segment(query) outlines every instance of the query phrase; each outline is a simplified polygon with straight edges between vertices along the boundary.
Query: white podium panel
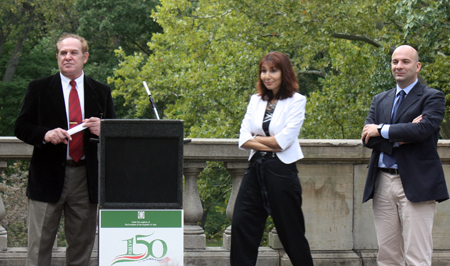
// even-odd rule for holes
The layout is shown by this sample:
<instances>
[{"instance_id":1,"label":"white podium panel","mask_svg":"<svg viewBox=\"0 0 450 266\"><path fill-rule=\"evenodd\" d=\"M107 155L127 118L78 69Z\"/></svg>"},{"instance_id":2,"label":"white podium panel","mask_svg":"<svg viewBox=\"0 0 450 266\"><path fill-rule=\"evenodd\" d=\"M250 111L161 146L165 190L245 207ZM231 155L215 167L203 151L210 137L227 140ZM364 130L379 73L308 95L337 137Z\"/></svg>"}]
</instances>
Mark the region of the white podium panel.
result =
<instances>
[{"instance_id":1,"label":"white podium panel","mask_svg":"<svg viewBox=\"0 0 450 266\"><path fill-rule=\"evenodd\" d=\"M183 266L183 255L184 249L183 242L183 210L123 210L101 209L99 215L99 266L128 266L132 265L161 266Z\"/></svg>"}]
</instances>

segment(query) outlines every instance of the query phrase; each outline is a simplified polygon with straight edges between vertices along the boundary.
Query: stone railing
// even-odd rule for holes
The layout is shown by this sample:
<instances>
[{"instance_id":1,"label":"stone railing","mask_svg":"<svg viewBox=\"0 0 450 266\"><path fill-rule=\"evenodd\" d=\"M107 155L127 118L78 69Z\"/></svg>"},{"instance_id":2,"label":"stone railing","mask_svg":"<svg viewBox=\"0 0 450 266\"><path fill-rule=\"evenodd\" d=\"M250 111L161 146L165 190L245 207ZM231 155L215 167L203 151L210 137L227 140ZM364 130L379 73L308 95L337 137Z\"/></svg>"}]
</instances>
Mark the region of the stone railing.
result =
<instances>
[{"instance_id":1,"label":"stone railing","mask_svg":"<svg viewBox=\"0 0 450 266\"><path fill-rule=\"evenodd\" d=\"M305 215L307 236L311 246L315 265L376 265L377 244L372 214L372 202L362 204L362 195L371 151L361 145L360 140L299 140L305 157L297 163L303 190L303 210ZM192 139L192 141L184 146L184 168L185 186L183 202L185 225L185 265L229 265L229 254L231 226L224 232L223 247L217 248L206 247L206 239L203 229L197 225L202 216L202 207L197 188L197 177L206 166L206 161L223 161L233 179L231 195L227 209L227 218L231 220L234 203L239 186L247 166L248 151L238 150L236 139ZM433 265L450 265L450 233L448 229L450 222L450 200L437 205L433 232L434 246ZM32 147L12 137L0 137L0 170L6 167L6 160L15 159L30 159ZM276 229L269 234L270 248L260 248L258 266L291 265L278 239ZM450 141L443 140L438 143L438 148L447 178L450 185ZM0 256L0 260L19 260L24 257L25 250L13 249L1 246L2 236L6 239L7 232L2 233L0 227L0 248L6 249ZM64 249L54 251L54 258L63 258ZM2 208L4 204L0 204L0 219ZM95 262L96 252L93 256Z\"/></svg>"}]
</instances>

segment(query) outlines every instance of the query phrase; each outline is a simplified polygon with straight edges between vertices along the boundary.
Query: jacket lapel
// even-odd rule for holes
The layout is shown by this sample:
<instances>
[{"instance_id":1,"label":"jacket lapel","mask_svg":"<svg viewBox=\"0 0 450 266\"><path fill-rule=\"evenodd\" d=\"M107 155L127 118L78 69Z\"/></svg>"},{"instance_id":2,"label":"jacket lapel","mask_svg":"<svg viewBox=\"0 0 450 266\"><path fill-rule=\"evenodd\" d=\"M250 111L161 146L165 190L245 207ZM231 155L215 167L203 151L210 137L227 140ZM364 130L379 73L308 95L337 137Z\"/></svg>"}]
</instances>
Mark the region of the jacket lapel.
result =
<instances>
[{"instance_id":1,"label":"jacket lapel","mask_svg":"<svg viewBox=\"0 0 450 266\"><path fill-rule=\"evenodd\" d=\"M67 123L68 125L67 118L65 104L62 86L61 84L61 80L60 73L56 73L58 74L55 74L50 84L47 96L50 98L58 118L62 121L61 122L60 124L65 126L64 127L62 127L67 129Z\"/></svg>"},{"instance_id":2,"label":"jacket lapel","mask_svg":"<svg viewBox=\"0 0 450 266\"><path fill-rule=\"evenodd\" d=\"M265 101L260 97L255 108L253 112L255 115L255 116L252 123L253 123L253 128L258 131L254 133L261 135L265 135L262 126L263 121L266 107L267 106L267 102Z\"/></svg>"},{"instance_id":3,"label":"jacket lapel","mask_svg":"<svg viewBox=\"0 0 450 266\"><path fill-rule=\"evenodd\" d=\"M286 112L284 111L286 104L286 103L289 98L288 99L280 100L278 100L276 107L273 114L272 120L275 121L280 121L283 120L279 117ZM268 125L270 129L270 126L274 123L272 123Z\"/></svg>"},{"instance_id":4,"label":"jacket lapel","mask_svg":"<svg viewBox=\"0 0 450 266\"><path fill-rule=\"evenodd\" d=\"M85 112L85 119L87 119L94 116L99 116L99 112L98 102L97 98L98 98L93 85L85 75L84 78L84 94L85 106L84 104Z\"/></svg>"},{"instance_id":5,"label":"jacket lapel","mask_svg":"<svg viewBox=\"0 0 450 266\"><path fill-rule=\"evenodd\" d=\"M389 123L391 122L391 115L394 102L396 94L396 88L392 89L386 94L386 96L383 106L384 108L381 109L381 113L380 117L382 120L381 122L390 124Z\"/></svg>"},{"instance_id":6,"label":"jacket lapel","mask_svg":"<svg viewBox=\"0 0 450 266\"><path fill-rule=\"evenodd\" d=\"M409 107L419 100L423 92L423 86L422 86L419 81L411 90L405 98L403 102L400 106L397 112L397 115L395 119L394 123L398 123L397 122L404 112L409 109Z\"/></svg>"}]
</instances>

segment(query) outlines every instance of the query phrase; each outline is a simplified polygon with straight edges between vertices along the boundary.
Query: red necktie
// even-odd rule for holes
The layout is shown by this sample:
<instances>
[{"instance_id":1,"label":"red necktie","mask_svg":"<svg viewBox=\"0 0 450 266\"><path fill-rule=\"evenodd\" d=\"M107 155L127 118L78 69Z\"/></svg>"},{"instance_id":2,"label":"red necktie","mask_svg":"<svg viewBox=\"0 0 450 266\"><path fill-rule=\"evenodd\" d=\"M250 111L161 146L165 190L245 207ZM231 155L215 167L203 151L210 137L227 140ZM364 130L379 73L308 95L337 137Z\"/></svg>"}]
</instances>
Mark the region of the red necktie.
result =
<instances>
[{"instance_id":1,"label":"red necktie","mask_svg":"<svg viewBox=\"0 0 450 266\"><path fill-rule=\"evenodd\" d=\"M69 127L71 128L78 125L82 123L82 114L78 94L76 88L76 82L72 79L69 84L72 86L69 97ZM84 153L83 136L83 131L82 131L72 135L72 140L69 144L69 155L76 163L80 160Z\"/></svg>"}]
</instances>

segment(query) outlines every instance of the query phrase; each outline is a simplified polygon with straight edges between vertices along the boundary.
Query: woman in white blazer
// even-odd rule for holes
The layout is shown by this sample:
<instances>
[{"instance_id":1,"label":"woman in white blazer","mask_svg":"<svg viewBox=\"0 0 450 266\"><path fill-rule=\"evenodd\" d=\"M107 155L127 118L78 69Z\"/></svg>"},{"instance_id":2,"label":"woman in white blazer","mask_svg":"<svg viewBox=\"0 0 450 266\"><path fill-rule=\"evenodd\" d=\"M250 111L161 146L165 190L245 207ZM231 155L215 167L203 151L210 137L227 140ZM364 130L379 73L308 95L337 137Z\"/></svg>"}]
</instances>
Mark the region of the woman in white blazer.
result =
<instances>
[{"instance_id":1,"label":"woman in white blazer","mask_svg":"<svg viewBox=\"0 0 450 266\"><path fill-rule=\"evenodd\" d=\"M239 141L239 149L250 149L249 165L242 181L235 205L232 222L232 234L230 260L232 266L252 266L256 265L258 249L264 230L268 215L271 215L284 248L294 266L300 266L313 265L309 244L305 236L305 227L302 209L302 191L295 162L303 157L298 140L298 136L305 117L306 98L298 92L299 85L295 73L288 57L280 52L272 52L265 55L259 63L259 79L257 85L258 93L252 96L248 105L247 111L241 125Z\"/></svg>"}]
</instances>

